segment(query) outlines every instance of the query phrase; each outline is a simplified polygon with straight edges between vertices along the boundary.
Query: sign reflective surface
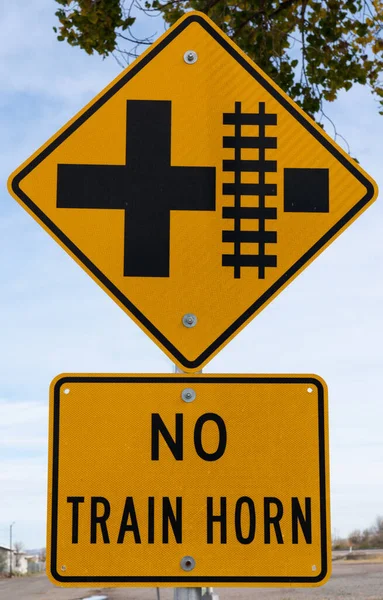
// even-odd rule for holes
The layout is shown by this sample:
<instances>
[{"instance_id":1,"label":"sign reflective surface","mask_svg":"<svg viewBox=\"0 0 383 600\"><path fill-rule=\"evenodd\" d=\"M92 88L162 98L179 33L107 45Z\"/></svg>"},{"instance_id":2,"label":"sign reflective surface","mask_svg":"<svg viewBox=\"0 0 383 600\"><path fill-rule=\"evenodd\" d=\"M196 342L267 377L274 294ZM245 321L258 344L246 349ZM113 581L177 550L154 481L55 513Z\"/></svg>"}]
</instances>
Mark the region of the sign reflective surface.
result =
<instances>
[{"instance_id":1,"label":"sign reflective surface","mask_svg":"<svg viewBox=\"0 0 383 600\"><path fill-rule=\"evenodd\" d=\"M9 192L184 371L197 371L254 317L376 198L377 188L369 176L253 63L205 15L189 12L28 160L9 179ZM183 318L190 313L196 317L195 327L185 327Z\"/></svg>"},{"instance_id":2,"label":"sign reflective surface","mask_svg":"<svg viewBox=\"0 0 383 600\"><path fill-rule=\"evenodd\" d=\"M313 586L323 584L329 576L331 565L329 511L327 394L324 382L316 376L304 375L257 376L173 375L62 375L51 386L48 524L48 571L53 582L68 586L262 586Z\"/></svg>"}]
</instances>

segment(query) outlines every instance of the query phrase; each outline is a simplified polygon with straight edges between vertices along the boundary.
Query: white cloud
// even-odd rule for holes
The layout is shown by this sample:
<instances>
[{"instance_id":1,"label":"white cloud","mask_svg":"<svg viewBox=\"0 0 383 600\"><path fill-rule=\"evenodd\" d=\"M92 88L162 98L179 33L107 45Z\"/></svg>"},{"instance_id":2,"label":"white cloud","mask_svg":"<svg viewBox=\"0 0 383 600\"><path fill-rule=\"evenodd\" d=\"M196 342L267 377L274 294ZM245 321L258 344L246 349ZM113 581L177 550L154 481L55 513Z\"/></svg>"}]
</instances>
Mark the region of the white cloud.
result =
<instances>
[{"instance_id":1,"label":"white cloud","mask_svg":"<svg viewBox=\"0 0 383 600\"><path fill-rule=\"evenodd\" d=\"M30 498L34 496L40 497L43 490L41 486L45 487L47 475L45 459L37 458L30 458L24 457L21 459L8 459L2 460L2 469L0 473L0 480L5 496L15 493L19 495L19 500L22 505L26 497Z\"/></svg>"},{"instance_id":2,"label":"white cloud","mask_svg":"<svg viewBox=\"0 0 383 600\"><path fill-rule=\"evenodd\" d=\"M3 192L0 209L0 266L2 285L0 324L2 343L0 349L0 445L0 530L16 519L18 528L17 536L32 546L44 545L48 387L52 378L61 372L171 372L171 361L145 336L86 274ZM243 373L313 372L323 376L329 384L333 527L345 535L353 528L371 525L383 502L381 427L383 412L380 396L382 364L382 311L383 279L382 208L379 202L370 209L207 366L204 372ZM0 178L5 179L6 175L50 136L120 71L113 59L103 61L56 41L53 30L55 4L40 0L7 2L2 15L2 37L0 41L0 126L2 130L2 146L0 150ZM383 186L380 152L376 149L383 136L383 122L367 90L357 87L351 93L341 94L338 102L326 108L362 165ZM162 26L152 27L161 33Z\"/></svg>"},{"instance_id":3,"label":"white cloud","mask_svg":"<svg viewBox=\"0 0 383 600\"><path fill-rule=\"evenodd\" d=\"M12 449L18 452L23 452L25 457L30 450L35 452L38 450L45 455L47 448L47 432L48 410L47 403L43 403L27 401L21 402L0 399L0 458L3 451ZM4 472L0 474L1 481Z\"/></svg>"},{"instance_id":4,"label":"white cloud","mask_svg":"<svg viewBox=\"0 0 383 600\"><path fill-rule=\"evenodd\" d=\"M16 0L8 5L2 16L2 33L0 47L0 89L5 92L37 94L71 101L75 98L84 94L95 94L101 86L106 85L111 77L116 75L121 70L113 59L102 62L97 55L90 57L77 48L70 47L65 43L59 44L52 27L58 23L54 13L58 5L48 4L43 0L33 0L27 8L23 0Z\"/></svg>"},{"instance_id":5,"label":"white cloud","mask_svg":"<svg viewBox=\"0 0 383 600\"><path fill-rule=\"evenodd\" d=\"M47 408L45 404L31 401L26 401L22 402L5 400L0 398L0 430L15 427L19 428L23 427L28 428L32 425L46 426Z\"/></svg>"}]
</instances>

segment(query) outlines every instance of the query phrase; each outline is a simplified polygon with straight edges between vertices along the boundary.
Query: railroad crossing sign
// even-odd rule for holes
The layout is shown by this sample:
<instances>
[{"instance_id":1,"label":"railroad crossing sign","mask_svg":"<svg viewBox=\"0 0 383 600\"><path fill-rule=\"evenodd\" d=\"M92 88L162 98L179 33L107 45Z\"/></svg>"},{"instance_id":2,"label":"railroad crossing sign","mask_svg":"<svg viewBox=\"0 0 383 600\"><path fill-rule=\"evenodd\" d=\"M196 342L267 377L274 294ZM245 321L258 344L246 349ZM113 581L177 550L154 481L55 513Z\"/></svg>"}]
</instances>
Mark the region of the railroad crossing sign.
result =
<instances>
[{"instance_id":1,"label":"railroad crossing sign","mask_svg":"<svg viewBox=\"0 0 383 600\"><path fill-rule=\"evenodd\" d=\"M54 583L66 586L183 586L314 586L323 584L331 574L331 556L329 514L327 395L325 383L316 376L298 375L261 376L257 375L225 376L203 375L61 375L51 385L50 426L47 572Z\"/></svg>"},{"instance_id":2,"label":"railroad crossing sign","mask_svg":"<svg viewBox=\"0 0 383 600\"><path fill-rule=\"evenodd\" d=\"M192 372L200 369L359 215L376 198L377 190L371 178L254 64L205 15L189 12L28 160L10 177L9 191L50 234L181 368Z\"/></svg>"}]
</instances>

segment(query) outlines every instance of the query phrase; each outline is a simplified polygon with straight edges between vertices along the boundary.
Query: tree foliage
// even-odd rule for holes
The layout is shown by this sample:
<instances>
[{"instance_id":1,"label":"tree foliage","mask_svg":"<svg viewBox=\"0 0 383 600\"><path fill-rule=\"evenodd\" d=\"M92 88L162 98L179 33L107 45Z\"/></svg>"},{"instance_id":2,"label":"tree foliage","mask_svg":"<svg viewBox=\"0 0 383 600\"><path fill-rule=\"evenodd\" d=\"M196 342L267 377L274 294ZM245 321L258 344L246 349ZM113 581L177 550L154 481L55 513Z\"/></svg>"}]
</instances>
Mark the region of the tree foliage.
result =
<instances>
[{"instance_id":1,"label":"tree foliage","mask_svg":"<svg viewBox=\"0 0 383 600\"><path fill-rule=\"evenodd\" d=\"M55 0L62 7L54 13L58 17L60 24L59 30L54 26L54 31L58 33L57 40L62 41L66 40L70 45L82 47L89 55L95 51L104 57L116 50L118 30L125 30L134 23L134 18L124 15L122 1L118 0L80 0L76 1L66 0Z\"/></svg>"},{"instance_id":2,"label":"tree foliage","mask_svg":"<svg viewBox=\"0 0 383 600\"><path fill-rule=\"evenodd\" d=\"M21 561L21 554L24 550L24 546L23 542L19 541L16 541L13 547L15 555L15 565L17 568L20 567Z\"/></svg>"},{"instance_id":3,"label":"tree foliage","mask_svg":"<svg viewBox=\"0 0 383 600\"><path fill-rule=\"evenodd\" d=\"M383 85L380 75L383 65L383 0L238 0L234 3L227 0L131 0L132 4L125 6L125 0L55 0L61 5L56 14L59 20L58 39L68 41L71 45L79 46L89 53L98 52L103 58L116 51L122 52L128 57L135 56L139 42L147 44L148 40L139 40L134 33L135 18L132 14L132 9L140 9L149 15L161 13L166 23L172 24L188 10L198 10L206 14L291 97L307 112L313 116L321 110L323 101L334 101L341 89L349 90L355 83L368 86L377 97L383 115ZM120 42L134 42L134 49L124 49Z\"/></svg>"},{"instance_id":4,"label":"tree foliage","mask_svg":"<svg viewBox=\"0 0 383 600\"><path fill-rule=\"evenodd\" d=\"M348 543L356 549L383 548L383 516L378 516L373 526L363 531L358 530L354 530L348 537Z\"/></svg>"}]
</instances>

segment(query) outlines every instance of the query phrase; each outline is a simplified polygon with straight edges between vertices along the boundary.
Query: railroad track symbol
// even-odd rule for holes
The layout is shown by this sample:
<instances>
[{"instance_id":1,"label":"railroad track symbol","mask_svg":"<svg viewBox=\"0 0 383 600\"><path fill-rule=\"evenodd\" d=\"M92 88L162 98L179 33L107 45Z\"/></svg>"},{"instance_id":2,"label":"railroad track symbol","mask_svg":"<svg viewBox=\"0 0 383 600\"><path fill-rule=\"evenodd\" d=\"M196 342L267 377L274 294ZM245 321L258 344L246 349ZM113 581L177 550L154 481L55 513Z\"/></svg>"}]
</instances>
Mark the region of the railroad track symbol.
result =
<instances>
[{"instance_id":1,"label":"railroad track symbol","mask_svg":"<svg viewBox=\"0 0 383 600\"><path fill-rule=\"evenodd\" d=\"M223 114L223 126L234 126L234 134L223 136L223 148L234 149L234 158L223 161L223 171L233 173L234 182L223 184L223 195L233 197L233 206L223 206L222 217L233 221L233 228L222 230L222 242L234 244L233 254L222 254L222 267L234 267L234 278L241 278L241 268L248 267L258 268L258 279L264 279L267 268L277 267L277 254L266 252L266 244L277 244L277 233L267 222L277 220L277 208L266 204L268 198L277 196L277 183L266 183L266 173L277 173L277 159L268 157L272 150L277 150L277 140L275 127L277 126L277 114L267 112L265 102L259 102L258 112L242 112L242 102L235 102L234 112ZM284 168L284 212L329 212L329 182L328 169L308 168ZM242 158L242 149L258 149L258 160L247 160ZM258 231L243 229L242 220L254 219L258 221ZM241 178L244 172L258 174L258 183L244 183ZM251 243L257 245L255 253L250 254L241 252L242 243ZM255 126L257 135L245 136L242 131L242 126ZM256 206L242 206L242 197L254 197Z\"/></svg>"}]
</instances>

